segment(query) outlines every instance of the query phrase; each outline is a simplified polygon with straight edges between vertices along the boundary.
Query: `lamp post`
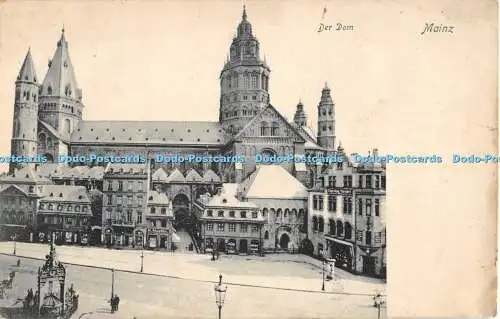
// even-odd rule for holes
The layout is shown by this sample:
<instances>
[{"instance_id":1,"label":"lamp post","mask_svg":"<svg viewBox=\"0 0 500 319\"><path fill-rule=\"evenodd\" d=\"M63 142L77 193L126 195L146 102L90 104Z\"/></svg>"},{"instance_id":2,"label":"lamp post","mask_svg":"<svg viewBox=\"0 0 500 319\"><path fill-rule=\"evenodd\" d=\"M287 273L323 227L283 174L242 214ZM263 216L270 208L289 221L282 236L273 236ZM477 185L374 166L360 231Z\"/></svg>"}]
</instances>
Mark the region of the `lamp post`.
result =
<instances>
[{"instance_id":1,"label":"lamp post","mask_svg":"<svg viewBox=\"0 0 500 319\"><path fill-rule=\"evenodd\" d=\"M322 262L322 277L323 275L322 282L322 291L325 291L325 260L323 257Z\"/></svg>"},{"instance_id":2,"label":"lamp post","mask_svg":"<svg viewBox=\"0 0 500 319\"><path fill-rule=\"evenodd\" d=\"M141 253L141 257L140 255L141 259L141 266L140 271L142 274L143 270L143 264L144 254L144 250L142 247Z\"/></svg>"},{"instance_id":3,"label":"lamp post","mask_svg":"<svg viewBox=\"0 0 500 319\"><path fill-rule=\"evenodd\" d=\"M378 310L378 319L380 319L380 316L381 306L386 303L385 302L381 293L379 292L378 291L374 297L373 296L374 304L374 308L375 306Z\"/></svg>"},{"instance_id":4,"label":"lamp post","mask_svg":"<svg viewBox=\"0 0 500 319\"><path fill-rule=\"evenodd\" d=\"M114 296L114 269L111 269L112 273L112 279L111 292L111 296L110 300L112 300Z\"/></svg>"},{"instance_id":5,"label":"lamp post","mask_svg":"<svg viewBox=\"0 0 500 319\"><path fill-rule=\"evenodd\" d=\"M215 296L216 300L216 304L218 308L218 318L221 319L221 310L224 303L225 295L226 295L227 287L222 285L222 274L220 274L219 277L219 283L214 286Z\"/></svg>"},{"instance_id":6,"label":"lamp post","mask_svg":"<svg viewBox=\"0 0 500 319\"><path fill-rule=\"evenodd\" d=\"M17 234L13 234L12 237L11 237L14 243L13 251L13 255L16 255L16 244Z\"/></svg>"}]
</instances>

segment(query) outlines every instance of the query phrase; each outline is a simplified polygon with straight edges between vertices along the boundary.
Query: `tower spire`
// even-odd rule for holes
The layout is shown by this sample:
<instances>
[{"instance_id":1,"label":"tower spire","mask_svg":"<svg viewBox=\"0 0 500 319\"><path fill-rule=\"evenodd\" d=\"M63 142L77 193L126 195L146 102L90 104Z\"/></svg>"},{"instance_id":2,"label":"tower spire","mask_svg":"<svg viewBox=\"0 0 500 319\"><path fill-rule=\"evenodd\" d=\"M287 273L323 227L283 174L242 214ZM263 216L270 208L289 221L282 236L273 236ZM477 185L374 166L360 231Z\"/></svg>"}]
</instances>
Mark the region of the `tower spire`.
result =
<instances>
[{"instance_id":1,"label":"tower spire","mask_svg":"<svg viewBox=\"0 0 500 319\"><path fill-rule=\"evenodd\" d=\"M34 65L32 57L30 48L29 48L17 78L18 81L27 81L35 83L37 82L37 79Z\"/></svg>"},{"instance_id":2,"label":"tower spire","mask_svg":"<svg viewBox=\"0 0 500 319\"><path fill-rule=\"evenodd\" d=\"M242 20L246 21L247 19L246 6L244 3L243 7Z\"/></svg>"}]
</instances>

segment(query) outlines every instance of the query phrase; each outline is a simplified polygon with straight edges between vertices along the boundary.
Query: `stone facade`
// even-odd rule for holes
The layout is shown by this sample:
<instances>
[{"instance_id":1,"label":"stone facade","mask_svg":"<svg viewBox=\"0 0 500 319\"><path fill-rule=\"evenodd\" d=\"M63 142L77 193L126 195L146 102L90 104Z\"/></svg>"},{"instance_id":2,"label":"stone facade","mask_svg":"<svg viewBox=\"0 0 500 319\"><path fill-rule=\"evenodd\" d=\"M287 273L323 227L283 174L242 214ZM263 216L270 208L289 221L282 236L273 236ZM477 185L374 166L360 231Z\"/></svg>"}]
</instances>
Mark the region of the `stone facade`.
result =
<instances>
[{"instance_id":1,"label":"stone facade","mask_svg":"<svg viewBox=\"0 0 500 319\"><path fill-rule=\"evenodd\" d=\"M20 156L44 156L49 162L58 160L60 155L85 156L91 154L120 156L131 155L154 159L156 154L239 155L248 156L249 161L242 164L227 163L209 164L190 163L176 164L183 174L195 167L201 174L208 169L213 170L224 182L239 183L255 169L255 155L260 153L278 155L304 155L311 152L327 153L332 151L335 140L334 106L328 88L324 88L318 108L319 116L318 124L321 128L326 125L326 131L320 130L317 138L307 126L304 116L290 124L270 102L269 87L271 69L260 56L260 44L253 32L245 9L230 47L228 58L220 74L220 108L218 121L209 122L139 121L87 121L83 119L83 94L77 82L74 68L69 53L69 45L63 29L53 57L49 62L48 70L42 83L38 84L30 51L27 55L17 79L11 155ZM287 163L286 169L304 183L308 185L315 177L315 167L304 168ZM95 159L75 165L105 165ZM163 163L155 163L155 169L161 167Z\"/></svg>"},{"instance_id":2,"label":"stone facade","mask_svg":"<svg viewBox=\"0 0 500 319\"><path fill-rule=\"evenodd\" d=\"M313 253L318 256L335 259L337 267L344 268L354 272L377 276L385 276L386 266L386 234L385 197L386 193L385 176L385 166L375 164L369 165L354 165L347 162L327 166L317 182L316 186L309 191L309 211L308 234L313 247ZM339 149L340 154L344 151Z\"/></svg>"}]
</instances>

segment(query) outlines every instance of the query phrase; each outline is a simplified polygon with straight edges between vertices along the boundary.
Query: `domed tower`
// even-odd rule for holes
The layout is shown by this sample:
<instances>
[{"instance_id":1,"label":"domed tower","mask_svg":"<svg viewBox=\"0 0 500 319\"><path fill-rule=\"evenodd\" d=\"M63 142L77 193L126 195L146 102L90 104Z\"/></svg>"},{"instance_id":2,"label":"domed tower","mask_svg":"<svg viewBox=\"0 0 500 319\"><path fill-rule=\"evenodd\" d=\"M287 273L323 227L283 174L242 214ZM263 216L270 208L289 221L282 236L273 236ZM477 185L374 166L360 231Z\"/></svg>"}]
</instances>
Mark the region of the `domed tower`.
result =
<instances>
[{"instance_id":1,"label":"domed tower","mask_svg":"<svg viewBox=\"0 0 500 319\"><path fill-rule=\"evenodd\" d=\"M324 89L323 87L321 99L318 105L318 128L317 139L318 145L328 150L334 150L335 146L335 115L334 104L331 97L330 89L326 83Z\"/></svg>"},{"instance_id":2,"label":"domed tower","mask_svg":"<svg viewBox=\"0 0 500 319\"><path fill-rule=\"evenodd\" d=\"M297 104L296 111L294 115L294 123L299 126L304 127L302 126L306 126L307 120L307 116L304 110L304 105L303 107L302 101L298 101L300 102Z\"/></svg>"},{"instance_id":3,"label":"domed tower","mask_svg":"<svg viewBox=\"0 0 500 319\"><path fill-rule=\"evenodd\" d=\"M252 32L252 26L248 20L246 10L244 5L243 11L242 20L238 26L237 33L232 42L229 56L220 75L220 80L221 94L220 101L219 120L226 129L233 134L238 133L252 117L256 115L258 111L269 103L269 78L270 70L265 61L261 60L259 53L260 47L259 42Z\"/></svg>"},{"instance_id":4,"label":"domed tower","mask_svg":"<svg viewBox=\"0 0 500 319\"><path fill-rule=\"evenodd\" d=\"M82 92L77 83L73 67L68 50L68 43L65 38L65 33L63 27L61 37L57 43L57 47L53 58L49 61L47 73L40 89L40 96L39 119L51 126L63 137L68 139L74 129L82 117L83 104L82 103Z\"/></svg>"},{"instance_id":5,"label":"domed tower","mask_svg":"<svg viewBox=\"0 0 500 319\"><path fill-rule=\"evenodd\" d=\"M30 50L28 50L20 71L15 83L15 98L14 105L13 128L11 143L11 155L16 156L36 156L37 154L38 98L39 85L37 83L37 78L33 61ZM10 173L14 172L15 168L20 168L23 163L11 163L9 167Z\"/></svg>"}]
</instances>

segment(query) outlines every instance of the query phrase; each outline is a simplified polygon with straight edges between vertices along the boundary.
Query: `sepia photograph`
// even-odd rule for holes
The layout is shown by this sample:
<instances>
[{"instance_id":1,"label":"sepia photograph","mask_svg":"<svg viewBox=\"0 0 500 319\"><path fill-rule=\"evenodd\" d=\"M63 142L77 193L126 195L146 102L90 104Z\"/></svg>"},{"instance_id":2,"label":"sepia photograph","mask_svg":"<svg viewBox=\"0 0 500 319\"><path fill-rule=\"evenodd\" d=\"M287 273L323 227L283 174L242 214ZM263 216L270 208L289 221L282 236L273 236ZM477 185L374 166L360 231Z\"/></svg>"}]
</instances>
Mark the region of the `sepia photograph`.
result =
<instances>
[{"instance_id":1,"label":"sepia photograph","mask_svg":"<svg viewBox=\"0 0 500 319\"><path fill-rule=\"evenodd\" d=\"M494 1L465 1L461 10L448 0L425 5L425 1L335 1L88 1L7 1L0 3L0 100L3 110L0 131L0 318L373 318L494 314L496 295L496 167L498 163L496 89L496 7ZM455 293L450 299L460 304L466 286L472 298L455 308L434 297ZM480 185L466 194L475 203L465 202L460 211L454 208L465 196L464 183ZM453 276L466 270L477 275L463 280L459 291ZM463 219L473 207L477 210L473 224ZM436 233L434 228L446 220L449 228ZM469 229L466 241L454 227ZM462 106L471 99L475 100L475 111ZM455 48L454 58L448 58L443 50ZM474 22L465 8L474 8ZM464 260L478 244L474 257Z\"/></svg>"}]
</instances>

